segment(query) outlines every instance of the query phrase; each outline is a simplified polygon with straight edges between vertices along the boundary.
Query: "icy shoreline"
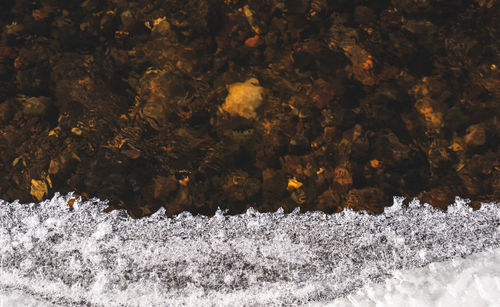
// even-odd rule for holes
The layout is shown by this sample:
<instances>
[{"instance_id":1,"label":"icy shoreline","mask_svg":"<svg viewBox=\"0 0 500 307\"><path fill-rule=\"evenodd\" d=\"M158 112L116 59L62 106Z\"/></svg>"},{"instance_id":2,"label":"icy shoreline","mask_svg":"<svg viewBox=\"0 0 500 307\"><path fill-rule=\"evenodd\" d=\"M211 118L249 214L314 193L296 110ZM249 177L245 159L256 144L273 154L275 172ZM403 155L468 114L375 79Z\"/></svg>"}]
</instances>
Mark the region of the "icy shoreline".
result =
<instances>
[{"instance_id":1,"label":"icy shoreline","mask_svg":"<svg viewBox=\"0 0 500 307\"><path fill-rule=\"evenodd\" d=\"M159 212L149 218L133 220L122 212L100 213L107 204L95 199L88 202L76 201L71 212L66 204L71 195L56 196L52 199L36 205L0 202L0 292L15 289L56 305L228 305L293 305L330 301L353 293L367 283L386 280L395 270L419 268L431 263L469 255L500 246L500 208L498 204L485 204L479 211L473 211L460 199L445 212L419 205L418 201L412 201L409 208L401 206L402 199L396 198L393 206L386 209L383 215L374 216L347 210L333 216L322 213L259 213L250 209L245 215L225 216L220 212L211 218L182 214L172 219Z\"/></svg>"}]
</instances>

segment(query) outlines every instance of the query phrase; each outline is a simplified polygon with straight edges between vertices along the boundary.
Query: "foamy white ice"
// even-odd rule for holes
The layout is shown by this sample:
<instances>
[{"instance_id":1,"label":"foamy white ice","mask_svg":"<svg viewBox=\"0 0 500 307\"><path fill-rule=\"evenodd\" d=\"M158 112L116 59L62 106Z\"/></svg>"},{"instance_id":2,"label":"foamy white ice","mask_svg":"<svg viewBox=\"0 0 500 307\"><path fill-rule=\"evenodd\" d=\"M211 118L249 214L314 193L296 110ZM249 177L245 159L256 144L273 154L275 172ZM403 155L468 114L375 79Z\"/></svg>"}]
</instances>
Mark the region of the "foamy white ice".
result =
<instances>
[{"instance_id":1,"label":"foamy white ice","mask_svg":"<svg viewBox=\"0 0 500 307\"><path fill-rule=\"evenodd\" d=\"M148 218L133 220L123 212L101 213L106 204L96 199L86 202L76 201L71 212L66 203L72 197L56 195L53 199L34 205L0 202L0 294L24 293L26 299L58 305L81 305L166 306L179 305L254 306L316 304L336 304L335 299L345 298L350 302L368 302L372 299L383 300L393 290L384 285L404 271L420 268L431 263L469 255L500 246L500 207L496 204L484 204L482 209L472 212L460 198L446 213L412 201L409 207L402 206L402 199L395 199L394 205L386 209L384 214L376 216L346 210L339 214L309 213L259 213L250 209L245 215L225 216L220 211L211 218L184 213L171 220L161 211ZM387 287L377 292L375 287Z\"/></svg>"}]
</instances>

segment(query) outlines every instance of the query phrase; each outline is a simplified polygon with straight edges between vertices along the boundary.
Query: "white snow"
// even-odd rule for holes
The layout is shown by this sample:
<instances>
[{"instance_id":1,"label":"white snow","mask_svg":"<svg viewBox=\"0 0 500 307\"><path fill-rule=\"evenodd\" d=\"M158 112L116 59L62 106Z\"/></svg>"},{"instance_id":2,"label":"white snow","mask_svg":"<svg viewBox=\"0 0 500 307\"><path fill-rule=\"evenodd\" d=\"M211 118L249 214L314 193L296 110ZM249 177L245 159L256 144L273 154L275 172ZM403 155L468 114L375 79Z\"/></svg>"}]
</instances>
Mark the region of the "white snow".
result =
<instances>
[{"instance_id":1,"label":"white snow","mask_svg":"<svg viewBox=\"0 0 500 307\"><path fill-rule=\"evenodd\" d=\"M396 307L405 306L409 307L426 306L447 306L451 307L460 306L500 306L500 247L463 258L459 258L437 263L432 263L422 268L395 271L390 278L380 283L369 283L346 297L337 299L332 302L311 304L309 306L329 306L333 307L356 306L377 306Z\"/></svg>"},{"instance_id":2,"label":"white snow","mask_svg":"<svg viewBox=\"0 0 500 307\"><path fill-rule=\"evenodd\" d=\"M251 209L239 216L225 216L221 211L211 218L184 213L174 218L166 218L161 211L148 218L133 220L123 212L101 213L107 203L96 199L86 202L76 201L71 212L66 204L72 195L57 196L39 204L0 203L0 306L80 305L103 306L287 306L291 305L334 306L424 306L499 306L500 290L500 205L484 204L481 210L472 211L461 198L445 213L413 200L409 207L403 206L401 198L395 198L394 205L386 209L384 214L376 216L346 210L338 214L329 215L317 212L284 214L280 211L273 213L260 213Z\"/></svg>"}]
</instances>

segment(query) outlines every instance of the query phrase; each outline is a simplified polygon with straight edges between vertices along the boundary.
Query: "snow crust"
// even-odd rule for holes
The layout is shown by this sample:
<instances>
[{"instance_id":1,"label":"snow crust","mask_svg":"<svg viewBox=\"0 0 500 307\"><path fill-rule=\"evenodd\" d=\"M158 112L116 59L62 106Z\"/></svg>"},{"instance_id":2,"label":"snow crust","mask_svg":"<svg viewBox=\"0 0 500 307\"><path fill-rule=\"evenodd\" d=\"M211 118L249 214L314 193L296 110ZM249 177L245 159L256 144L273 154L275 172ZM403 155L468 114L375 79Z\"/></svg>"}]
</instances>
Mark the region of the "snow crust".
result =
<instances>
[{"instance_id":1,"label":"snow crust","mask_svg":"<svg viewBox=\"0 0 500 307\"><path fill-rule=\"evenodd\" d=\"M399 271L394 272L392 277L379 284L370 283L357 290L355 293L326 304L314 304L318 306L345 307L353 306L360 307L376 306L395 307L406 306L410 307L425 306L447 306L451 307L462 306L500 306L500 247L496 249L474 254L464 259L460 258L438 263L432 263L422 268Z\"/></svg>"},{"instance_id":2,"label":"snow crust","mask_svg":"<svg viewBox=\"0 0 500 307\"><path fill-rule=\"evenodd\" d=\"M473 211L465 205L467 201L459 198L445 213L413 200L408 207L402 205L403 198L395 198L393 206L386 209L384 214L376 216L346 210L338 214L329 215L318 212L285 214L281 211L273 213L259 213L252 209L241 215L225 216L221 210L212 218L184 213L174 218L165 218L163 210L148 218L133 220L123 212L101 213L107 202L96 199L85 202L77 199L71 211L66 202L73 196L57 196L40 204L0 203L0 293L25 293L31 298L51 305L134 306L279 306L321 304L344 304L348 301L357 306L363 302L372 307L374 301L396 302L397 298L407 302L408 294L396 294L401 284L413 284L426 294L425 282L419 283L418 274L429 264L486 251L491 262L499 257L491 249L500 246L500 205L485 203L479 211ZM469 289L467 277L475 260L462 264L463 276L454 284L448 281L444 272L434 285L447 285L449 297L461 289ZM490 291L493 280L499 275L494 271L488 279L473 282L481 285L477 291ZM409 272L417 279L401 279L401 272Z\"/></svg>"}]
</instances>

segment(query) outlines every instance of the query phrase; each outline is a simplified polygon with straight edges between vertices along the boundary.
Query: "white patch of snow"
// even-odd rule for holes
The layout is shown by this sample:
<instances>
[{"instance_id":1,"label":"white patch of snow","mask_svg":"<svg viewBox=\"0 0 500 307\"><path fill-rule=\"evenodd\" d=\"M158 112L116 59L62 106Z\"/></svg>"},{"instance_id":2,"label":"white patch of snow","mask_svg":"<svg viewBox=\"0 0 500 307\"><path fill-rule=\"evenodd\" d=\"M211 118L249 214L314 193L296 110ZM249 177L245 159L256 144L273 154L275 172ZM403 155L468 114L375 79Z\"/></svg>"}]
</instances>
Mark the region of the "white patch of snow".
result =
<instances>
[{"instance_id":1,"label":"white patch of snow","mask_svg":"<svg viewBox=\"0 0 500 307\"><path fill-rule=\"evenodd\" d=\"M211 218L183 213L174 218L166 218L162 210L148 218L133 220L123 212L101 213L107 203L96 199L86 202L77 199L70 212L67 202L72 195L57 196L38 205L0 202L0 299L9 299L6 294L26 293L26 297L54 305L131 306L199 305L208 306L274 306L319 303L337 304L334 300L344 298L344 302L367 302L367 306L379 301L412 301L410 287L418 287L412 293L432 293L423 297L433 302L449 302L453 294L471 288L472 282L479 296L493 290L498 270L484 280L481 269L475 273L456 261L446 270L462 272L457 279L441 274L438 280L427 282L423 279L431 271L439 271L439 265L431 264L469 255L500 246L500 205L487 203L479 211L471 211L464 200L457 198L456 203L446 212L437 210L413 200L409 207L402 206L402 198L395 198L394 205L378 216L346 210L338 214L329 215L317 212L284 214L282 210L272 213L260 213L252 209L243 215L227 216L221 211ZM448 290L425 292L425 285L440 285ZM466 275L472 272L478 277L469 281ZM415 279L406 276L401 272L409 272Z\"/></svg>"},{"instance_id":2,"label":"white patch of snow","mask_svg":"<svg viewBox=\"0 0 500 307\"><path fill-rule=\"evenodd\" d=\"M500 306L500 247L463 258L459 258L439 263L432 263L422 268L394 272L392 277L380 283L369 283L346 297L335 300L333 302L312 304L310 306L346 307L353 306L359 307L378 306L393 307L406 306L410 307L427 306L447 306L451 307L460 306Z\"/></svg>"}]
</instances>

